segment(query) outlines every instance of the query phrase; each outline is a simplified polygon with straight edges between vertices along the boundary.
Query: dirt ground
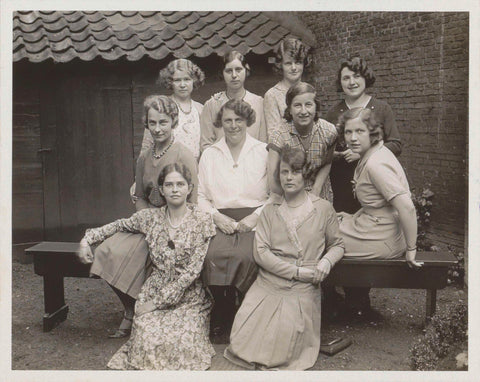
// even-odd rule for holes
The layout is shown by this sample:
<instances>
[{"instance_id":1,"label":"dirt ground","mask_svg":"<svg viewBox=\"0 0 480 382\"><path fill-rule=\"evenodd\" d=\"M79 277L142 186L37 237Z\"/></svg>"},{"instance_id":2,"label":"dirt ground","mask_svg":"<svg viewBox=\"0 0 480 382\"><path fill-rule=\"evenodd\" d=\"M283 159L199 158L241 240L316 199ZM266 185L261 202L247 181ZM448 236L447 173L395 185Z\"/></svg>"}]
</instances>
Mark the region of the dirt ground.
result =
<instances>
[{"instance_id":1,"label":"dirt ground","mask_svg":"<svg viewBox=\"0 0 480 382\"><path fill-rule=\"evenodd\" d=\"M107 338L107 334L113 331L120 322L122 315L121 304L103 280L93 279L65 278L65 297L70 310L67 320L48 333L42 332L43 298L43 285L42 278L34 274L32 264L13 263L12 288L12 370L104 370L109 359L125 340L119 339L113 340ZM332 357L321 354L312 370L410 370L409 359L409 350L415 337L421 334L424 327L426 292L419 290L382 289L373 289L371 293L372 305L383 315L384 321L377 323L334 324L322 326L322 338L331 339L341 336L351 338L353 343L350 347ZM451 286L438 292L437 309L443 309L446 305L459 300L467 300L466 291ZM226 345L215 345L217 353L212 362L211 370L241 370L221 357Z\"/></svg>"}]
</instances>

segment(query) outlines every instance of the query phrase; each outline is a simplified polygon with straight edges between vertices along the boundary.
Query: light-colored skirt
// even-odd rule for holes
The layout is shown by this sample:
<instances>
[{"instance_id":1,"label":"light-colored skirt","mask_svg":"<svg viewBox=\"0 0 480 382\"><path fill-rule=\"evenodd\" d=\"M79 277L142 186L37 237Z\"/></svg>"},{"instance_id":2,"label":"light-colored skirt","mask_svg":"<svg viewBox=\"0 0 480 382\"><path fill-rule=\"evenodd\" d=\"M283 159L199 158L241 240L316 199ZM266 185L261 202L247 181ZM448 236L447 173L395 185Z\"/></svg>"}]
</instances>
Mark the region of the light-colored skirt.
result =
<instances>
[{"instance_id":1,"label":"light-colored skirt","mask_svg":"<svg viewBox=\"0 0 480 382\"><path fill-rule=\"evenodd\" d=\"M261 272L247 293L235 317L230 338L230 344L224 352L225 358L238 365L250 369L304 370L313 366L318 358L320 346L321 312L321 290L311 284L287 280L276 283L263 278Z\"/></svg>"},{"instance_id":2,"label":"light-colored skirt","mask_svg":"<svg viewBox=\"0 0 480 382\"><path fill-rule=\"evenodd\" d=\"M90 272L92 275L99 276L112 286L136 299L146 279L151 273L153 266L149 256L149 249L143 234L139 234L120 232L108 238L97 247L94 252L94 260Z\"/></svg>"}]
</instances>

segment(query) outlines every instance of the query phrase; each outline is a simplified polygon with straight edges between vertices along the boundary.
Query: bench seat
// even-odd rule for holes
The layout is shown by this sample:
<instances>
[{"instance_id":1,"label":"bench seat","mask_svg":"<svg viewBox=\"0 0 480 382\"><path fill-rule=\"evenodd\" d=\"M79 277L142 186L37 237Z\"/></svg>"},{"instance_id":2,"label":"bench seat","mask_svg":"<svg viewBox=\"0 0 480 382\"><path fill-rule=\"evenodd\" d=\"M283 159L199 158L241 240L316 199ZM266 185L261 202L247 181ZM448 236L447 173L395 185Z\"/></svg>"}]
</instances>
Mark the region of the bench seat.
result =
<instances>
[{"instance_id":1,"label":"bench seat","mask_svg":"<svg viewBox=\"0 0 480 382\"><path fill-rule=\"evenodd\" d=\"M344 258L337 263L324 283L328 285L351 287L391 288L422 289L426 290L426 319L434 315L436 307L436 290L447 287L448 268L458 262L453 254L446 252L417 252L417 260L425 264L419 270L409 269L404 257L390 260L362 260L350 258ZM79 247L79 243L63 242L42 242L25 250L26 254L33 256L34 272L44 278L44 299L45 313L43 319L43 329L46 333L67 318L68 308L64 299L64 277L89 277L90 264L81 264L75 255Z\"/></svg>"}]
</instances>

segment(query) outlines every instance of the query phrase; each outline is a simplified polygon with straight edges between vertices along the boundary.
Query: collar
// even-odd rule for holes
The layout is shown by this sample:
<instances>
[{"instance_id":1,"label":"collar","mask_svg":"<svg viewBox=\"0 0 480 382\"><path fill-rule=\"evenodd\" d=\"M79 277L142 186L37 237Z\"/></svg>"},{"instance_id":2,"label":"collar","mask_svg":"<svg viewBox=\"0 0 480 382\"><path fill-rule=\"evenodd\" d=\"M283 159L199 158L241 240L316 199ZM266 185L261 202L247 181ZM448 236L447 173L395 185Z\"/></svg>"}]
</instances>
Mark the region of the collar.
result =
<instances>
[{"instance_id":1,"label":"collar","mask_svg":"<svg viewBox=\"0 0 480 382\"><path fill-rule=\"evenodd\" d=\"M281 205L285 200L284 196L272 193L272 202L270 202L274 205ZM315 204L317 201L322 200L320 197L310 192L307 192L307 195L310 199L313 204Z\"/></svg>"},{"instance_id":2,"label":"collar","mask_svg":"<svg viewBox=\"0 0 480 382\"><path fill-rule=\"evenodd\" d=\"M247 131L246 135L246 139L240 153L239 157L239 161L249 152L254 148L260 145L265 144L250 136ZM210 146L212 149L216 149L221 151L225 155L228 157L231 157L230 150L226 143L225 136L222 136L217 142Z\"/></svg>"},{"instance_id":3,"label":"collar","mask_svg":"<svg viewBox=\"0 0 480 382\"><path fill-rule=\"evenodd\" d=\"M384 146L383 141L384 140L380 140L378 143L368 149L368 150L359 161L355 169L354 174L354 181L356 181L365 167L368 161L373 154L378 151Z\"/></svg>"},{"instance_id":4,"label":"collar","mask_svg":"<svg viewBox=\"0 0 480 382\"><path fill-rule=\"evenodd\" d=\"M288 131L291 135L295 135L300 136L300 135L292 122L288 122ZM318 122L319 121L314 121L313 124L311 132L311 134L315 134L319 127Z\"/></svg>"}]
</instances>

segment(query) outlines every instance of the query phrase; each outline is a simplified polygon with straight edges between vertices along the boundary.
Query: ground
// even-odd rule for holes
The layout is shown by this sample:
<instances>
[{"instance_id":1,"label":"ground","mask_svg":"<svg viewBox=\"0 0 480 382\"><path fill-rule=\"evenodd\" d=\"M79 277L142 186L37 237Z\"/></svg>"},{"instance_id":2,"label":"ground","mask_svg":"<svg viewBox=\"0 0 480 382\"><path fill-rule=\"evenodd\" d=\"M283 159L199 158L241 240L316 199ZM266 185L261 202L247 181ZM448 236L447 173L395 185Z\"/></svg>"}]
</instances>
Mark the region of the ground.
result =
<instances>
[{"instance_id":1,"label":"ground","mask_svg":"<svg viewBox=\"0 0 480 382\"><path fill-rule=\"evenodd\" d=\"M122 315L121 305L104 281L99 279L65 278L65 297L70 310L67 320L48 333L42 332L43 298L43 282L41 277L34 274L32 264L13 263L12 308L12 370L104 370L109 359L125 340L119 339L113 340L107 338L108 333L112 332L120 322ZM334 356L320 354L313 370L410 370L409 359L409 349L415 337L423 333L425 314L425 290L371 289L372 304L384 317L383 322L327 325L322 326L322 338L331 339L341 336L352 338L353 345ZM450 286L438 292L437 309L442 309L448 304L461 300L467 301L466 291ZM212 362L211 370L241 370L227 361L221 356L226 345L214 345L217 353ZM443 367L454 369L455 361L442 363Z\"/></svg>"}]
</instances>

